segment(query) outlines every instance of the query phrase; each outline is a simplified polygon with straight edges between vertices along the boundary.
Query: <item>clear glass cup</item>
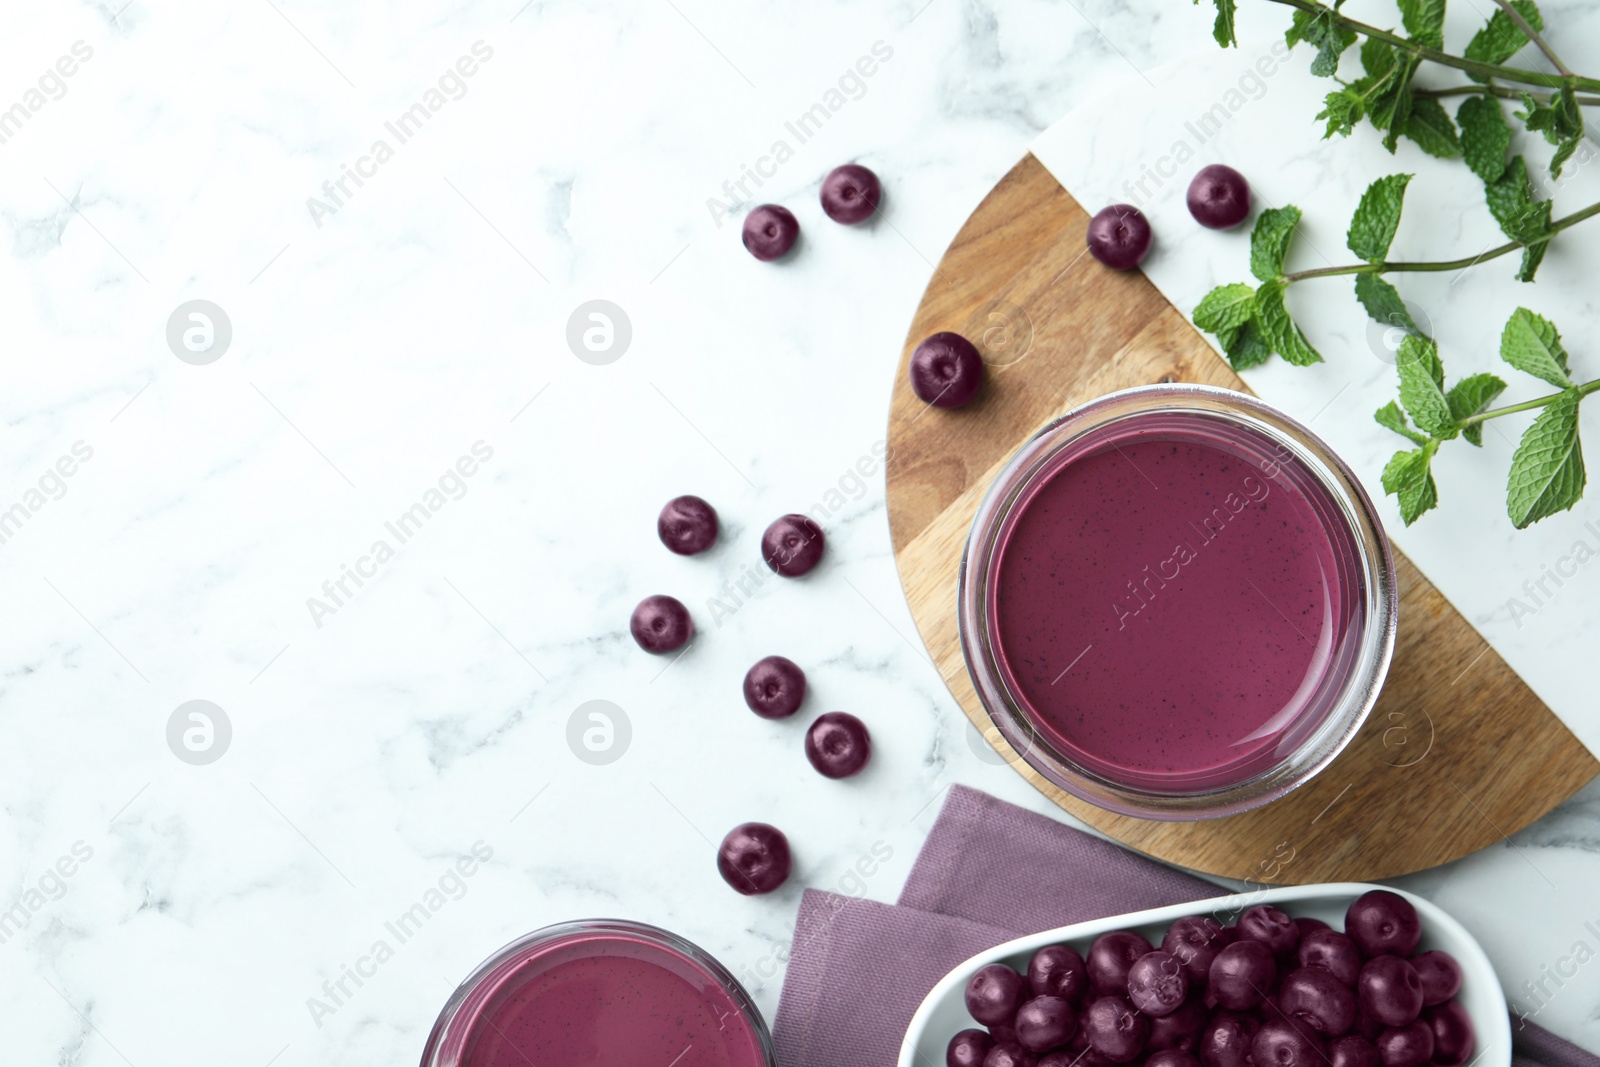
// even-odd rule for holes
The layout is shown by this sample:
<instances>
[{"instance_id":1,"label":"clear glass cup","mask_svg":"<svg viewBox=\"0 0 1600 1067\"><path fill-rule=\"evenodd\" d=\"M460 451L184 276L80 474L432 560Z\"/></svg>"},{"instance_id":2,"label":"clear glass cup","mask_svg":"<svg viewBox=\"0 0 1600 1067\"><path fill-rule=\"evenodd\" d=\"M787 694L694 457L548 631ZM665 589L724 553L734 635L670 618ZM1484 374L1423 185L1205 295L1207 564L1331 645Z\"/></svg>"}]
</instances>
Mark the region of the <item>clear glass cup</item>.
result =
<instances>
[{"instance_id":1,"label":"clear glass cup","mask_svg":"<svg viewBox=\"0 0 1600 1067\"><path fill-rule=\"evenodd\" d=\"M1357 733L1375 703L1393 654L1398 608L1394 558L1371 502L1351 470L1308 428L1249 395L1209 386L1173 384L1131 388L1093 400L1043 427L1001 470L978 508L963 555L958 598L958 620L963 653L979 699L998 732L1032 769L1071 794L1108 811L1155 820L1197 820L1236 814L1283 796L1326 767ZM1186 439L1186 435L1251 459L1265 455L1288 475L1338 551L1336 600L1342 614L1325 629L1313 663L1321 674L1294 694L1299 710L1249 765L1241 764L1234 776L1222 771L1187 778L1120 771L1052 739L1062 733L1043 725L1000 649L1001 635L996 624L999 567L1007 538L1038 488L1070 464L1130 441ZM1086 714L1110 714L1109 709L1086 708Z\"/></svg>"},{"instance_id":2,"label":"clear glass cup","mask_svg":"<svg viewBox=\"0 0 1600 1067\"><path fill-rule=\"evenodd\" d=\"M778 1067L770 1032L749 994L717 960L689 941L654 926L620 919L587 919L545 927L516 939L491 956L460 984L439 1015L424 1050L420 1067L457 1067L468 1062L475 1040L490 1027L494 1009L547 967L581 955L620 954L661 966L696 989L714 1009L720 1006L740 1020L731 1024L724 1017L720 1031L728 1035L722 1056L709 1062L725 1062L734 1067Z\"/></svg>"}]
</instances>

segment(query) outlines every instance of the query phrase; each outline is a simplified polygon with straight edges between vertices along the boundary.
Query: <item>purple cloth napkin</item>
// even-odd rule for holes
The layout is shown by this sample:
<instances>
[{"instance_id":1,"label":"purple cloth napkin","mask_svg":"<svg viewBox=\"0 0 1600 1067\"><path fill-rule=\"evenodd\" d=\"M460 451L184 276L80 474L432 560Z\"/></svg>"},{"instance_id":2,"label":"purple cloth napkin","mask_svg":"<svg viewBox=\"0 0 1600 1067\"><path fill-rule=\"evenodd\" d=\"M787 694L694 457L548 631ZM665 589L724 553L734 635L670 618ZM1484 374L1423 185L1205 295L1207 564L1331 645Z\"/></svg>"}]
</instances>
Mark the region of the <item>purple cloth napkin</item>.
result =
<instances>
[{"instance_id":1,"label":"purple cloth napkin","mask_svg":"<svg viewBox=\"0 0 1600 1067\"><path fill-rule=\"evenodd\" d=\"M966 787L954 786L895 906L812 890L804 893L774 1031L781 1067L893 1067L906 1026L923 997L949 970L973 954L1017 936L1100 917L1222 895L1218 887L1041 816ZM1596 1057L1531 1024L1515 1024L1514 1067L1600 1067Z\"/></svg>"}]
</instances>

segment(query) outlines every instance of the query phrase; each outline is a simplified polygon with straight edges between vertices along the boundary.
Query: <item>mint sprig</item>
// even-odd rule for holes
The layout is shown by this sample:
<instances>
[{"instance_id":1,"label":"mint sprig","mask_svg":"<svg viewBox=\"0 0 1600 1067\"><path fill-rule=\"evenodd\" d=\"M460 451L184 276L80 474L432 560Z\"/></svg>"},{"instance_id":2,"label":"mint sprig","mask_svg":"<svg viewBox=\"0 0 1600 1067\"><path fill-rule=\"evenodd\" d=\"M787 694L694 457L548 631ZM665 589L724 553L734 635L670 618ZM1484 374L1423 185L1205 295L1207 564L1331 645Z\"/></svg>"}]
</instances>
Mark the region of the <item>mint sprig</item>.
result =
<instances>
[{"instance_id":1,"label":"mint sprig","mask_svg":"<svg viewBox=\"0 0 1600 1067\"><path fill-rule=\"evenodd\" d=\"M1600 203L1559 220L1550 219L1550 201L1536 199L1522 156L1501 167L1500 180L1486 187L1486 203L1512 241L1472 256L1444 261L1396 261L1388 258L1401 224L1411 174L1396 174L1379 178L1366 189L1348 226L1347 246L1363 263L1286 272L1286 265L1303 213L1293 204L1261 212L1251 234L1250 270L1260 284L1259 288L1236 282L1213 290L1194 311L1195 325L1214 335L1236 371L1258 365L1275 353L1298 366L1318 362L1323 358L1294 321L1285 295L1293 285L1316 278L1353 275L1356 297L1373 320L1418 336L1422 334L1398 290L1383 274L1464 270L1517 251L1524 257L1517 278L1530 281L1549 242L1563 230L1600 213Z\"/></svg>"},{"instance_id":2,"label":"mint sprig","mask_svg":"<svg viewBox=\"0 0 1600 1067\"><path fill-rule=\"evenodd\" d=\"M1381 132L1384 147L1394 153L1402 136L1437 158L1458 158L1467 153L1457 124L1464 121L1459 111L1454 117L1440 102L1443 97L1468 96L1498 104L1499 97L1523 102L1517 116L1528 130L1541 133L1556 147L1549 168L1556 177L1584 139L1581 108L1600 105L1600 79L1579 75L1566 66L1541 35L1546 24L1535 0L1502 0L1458 55L1445 51L1445 0L1396 0L1402 28L1398 31L1364 23L1343 14L1343 0L1270 0L1294 10L1285 39L1291 48L1304 42L1314 48L1311 73L1336 80L1339 87L1327 94L1317 118L1325 122L1324 137L1347 136L1364 120ZM1217 13L1213 34L1224 47L1237 45L1237 0L1213 0ZM1415 77L1424 62L1462 71L1467 82L1442 88L1419 88ZM1508 65L1517 52L1532 42L1555 69L1555 74ZM1348 82L1339 77L1344 56L1359 39L1362 75ZM1498 168L1487 170L1472 166L1487 183L1498 177ZM1467 113L1475 119L1483 115L1480 109Z\"/></svg>"},{"instance_id":3,"label":"mint sprig","mask_svg":"<svg viewBox=\"0 0 1600 1067\"><path fill-rule=\"evenodd\" d=\"M1521 253L1516 278L1532 283L1555 236L1600 213L1600 202L1556 219L1552 200L1540 198L1524 155L1513 153L1512 117L1554 146L1549 172L1558 177L1586 136L1583 109L1600 105L1600 80L1573 72L1544 38L1545 20L1535 0L1501 0L1458 55L1445 50L1446 0L1396 0L1400 29L1385 29L1344 15L1344 0L1269 0L1294 10L1285 41L1314 48L1311 72L1334 83L1317 115L1327 137L1352 135L1363 122L1378 130L1391 154L1405 138L1430 156L1461 159L1483 183L1486 207L1508 240L1505 244L1453 260L1405 261L1390 258L1402 221L1411 174L1382 176L1368 187L1350 221L1346 243L1360 263L1289 271L1288 263L1303 214L1293 204L1262 211L1251 234L1250 270L1257 284L1229 283L1212 290L1193 311L1196 326L1212 334L1235 370L1252 369L1275 355L1300 366L1323 359L1294 318L1287 295L1294 285L1316 278L1351 275L1357 300L1373 320L1403 333L1396 360L1399 399L1381 407L1374 418L1412 446L1394 455L1381 474L1384 490L1395 497L1407 526L1438 504L1432 461L1443 443L1459 438L1481 447L1484 424L1490 419L1539 410L1514 454L1507 482L1507 512L1518 529L1570 507L1582 496L1586 478L1577 431L1581 399L1600 388L1600 380L1575 383L1556 327L1525 308L1512 315L1501 337L1501 358L1508 364L1559 391L1501 408L1489 408L1508 386L1495 373L1472 374L1448 386L1440 353L1388 276L1410 272L1464 270L1512 253ZM1215 0L1214 38L1224 47L1237 45L1237 0ZM1425 63L1460 71L1468 81L1440 88L1417 76ZM1508 65L1520 50L1530 45L1542 53L1554 73ZM1464 96L1453 116L1442 101ZM1359 75L1349 53L1358 44Z\"/></svg>"},{"instance_id":4,"label":"mint sprig","mask_svg":"<svg viewBox=\"0 0 1600 1067\"><path fill-rule=\"evenodd\" d=\"M1414 447L1393 454L1382 475L1385 493L1395 496L1406 526L1437 505L1438 494L1430 463L1442 444L1457 437L1481 446L1483 425L1487 420L1542 408L1524 434L1512 458L1507 483L1507 512L1518 529L1572 507L1583 494L1586 478L1579 435L1579 405L1586 396L1600 388L1600 379L1582 384L1572 383L1555 326L1524 307L1513 314L1502 335L1501 358L1508 364L1561 389L1557 392L1495 410L1488 407L1508 386L1498 376L1487 373L1473 374L1446 390L1443 365L1433 341L1414 336L1405 339L1397 356L1400 402L1391 401L1373 415L1376 422L1407 439Z\"/></svg>"}]
</instances>

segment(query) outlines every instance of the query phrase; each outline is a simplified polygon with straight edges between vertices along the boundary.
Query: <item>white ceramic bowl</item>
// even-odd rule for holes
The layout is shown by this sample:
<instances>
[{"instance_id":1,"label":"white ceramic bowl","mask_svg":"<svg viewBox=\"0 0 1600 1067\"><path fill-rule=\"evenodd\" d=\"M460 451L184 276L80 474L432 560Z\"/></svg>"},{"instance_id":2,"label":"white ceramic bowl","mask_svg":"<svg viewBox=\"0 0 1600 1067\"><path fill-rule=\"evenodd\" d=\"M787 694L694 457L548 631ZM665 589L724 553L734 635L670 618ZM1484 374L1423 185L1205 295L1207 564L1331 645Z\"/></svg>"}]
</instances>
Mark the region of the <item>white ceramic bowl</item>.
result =
<instances>
[{"instance_id":1,"label":"white ceramic bowl","mask_svg":"<svg viewBox=\"0 0 1600 1067\"><path fill-rule=\"evenodd\" d=\"M1233 922L1244 909L1257 904L1273 904L1295 917L1318 918L1340 931L1350 902L1367 891L1387 887L1356 883L1331 884L1263 889L1089 921L1015 939L971 957L940 980L926 996L910 1022L899 1056L898 1067L943 1067L946 1048L951 1037L960 1030L977 1026L965 1010L964 989L972 973L986 965L1002 961L1024 971L1034 951L1049 944L1068 943L1086 955L1090 941L1103 932L1129 928L1158 945L1168 925L1186 915L1211 915L1226 924ZM1497 977L1483 949L1459 922L1430 902L1411 894L1392 889L1416 907L1424 929L1420 950L1438 949L1450 953L1463 967L1463 983L1457 998L1474 1022L1478 1047L1467 1067L1509 1067L1511 1060L1509 1012Z\"/></svg>"}]
</instances>

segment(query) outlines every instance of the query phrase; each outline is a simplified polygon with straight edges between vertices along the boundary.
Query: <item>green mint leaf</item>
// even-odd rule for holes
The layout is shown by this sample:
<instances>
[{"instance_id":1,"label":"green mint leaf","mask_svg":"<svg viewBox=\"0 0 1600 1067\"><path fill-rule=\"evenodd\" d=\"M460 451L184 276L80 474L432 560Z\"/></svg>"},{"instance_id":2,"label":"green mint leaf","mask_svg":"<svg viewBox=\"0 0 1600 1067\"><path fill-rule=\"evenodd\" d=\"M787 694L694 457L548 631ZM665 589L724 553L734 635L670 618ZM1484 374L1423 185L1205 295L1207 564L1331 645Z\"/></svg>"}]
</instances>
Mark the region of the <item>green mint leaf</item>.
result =
<instances>
[{"instance_id":1,"label":"green mint leaf","mask_svg":"<svg viewBox=\"0 0 1600 1067\"><path fill-rule=\"evenodd\" d=\"M1411 79L1422 61L1418 56L1407 56L1401 60L1397 70L1387 78L1384 87L1374 98L1370 108L1370 117L1374 126L1384 131L1383 145L1391 154L1395 151L1400 137L1406 126L1413 106Z\"/></svg>"},{"instance_id":2,"label":"green mint leaf","mask_svg":"<svg viewBox=\"0 0 1600 1067\"><path fill-rule=\"evenodd\" d=\"M1420 430L1436 438L1449 439L1458 435L1455 420L1443 390L1444 373L1434 341L1418 335L1410 335L1403 340L1397 354L1396 363L1400 381L1399 395L1401 404Z\"/></svg>"},{"instance_id":3,"label":"green mint leaf","mask_svg":"<svg viewBox=\"0 0 1600 1067\"><path fill-rule=\"evenodd\" d=\"M1552 96L1549 103L1541 103L1535 100L1530 93L1523 92L1524 109L1516 113L1530 131L1541 132L1549 143L1559 145L1573 137L1581 138L1584 133L1584 125L1575 90L1568 85Z\"/></svg>"},{"instance_id":4,"label":"green mint leaf","mask_svg":"<svg viewBox=\"0 0 1600 1067\"><path fill-rule=\"evenodd\" d=\"M1274 279L1264 283L1257 291L1255 322L1274 351L1291 364L1303 366L1322 361L1322 357L1305 337L1290 315L1284 299L1285 286L1282 281Z\"/></svg>"},{"instance_id":5,"label":"green mint leaf","mask_svg":"<svg viewBox=\"0 0 1600 1067\"><path fill-rule=\"evenodd\" d=\"M1213 30L1213 37L1222 48L1237 46L1236 31L1236 0L1213 0L1217 12ZM1201 0L1193 0L1197 5Z\"/></svg>"},{"instance_id":6,"label":"green mint leaf","mask_svg":"<svg viewBox=\"0 0 1600 1067\"><path fill-rule=\"evenodd\" d=\"M1264 282L1271 281L1281 276L1289 244L1301 217L1300 209L1291 204L1280 208L1270 209L1261 213L1252 232L1251 241L1251 271L1257 279Z\"/></svg>"},{"instance_id":7,"label":"green mint leaf","mask_svg":"<svg viewBox=\"0 0 1600 1067\"><path fill-rule=\"evenodd\" d=\"M1487 373L1480 373L1460 380L1445 394L1452 414L1457 422L1481 413L1506 387L1506 383L1497 376ZM1473 445L1481 447L1483 426L1481 422L1461 428L1461 436Z\"/></svg>"},{"instance_id":8,"label":"green mint leaf","mask_svg":"<svg viewBox=\"0 0 1600 1067\"><path fill-rule=\"evenodd\" d=\"M1402 410L1396 401L1392 401L1376 411L1374 417L1377 423L1405 437L1419 445L1427 443L1428 438L1411 429Z\"/></svg>"},{"instance_id":9,"label":"green mint leaf","mask_svg":"<svg viewBox=\"0 0 1600 1067\"><path fill-rule=\"evenodd\" d=\"M1479 414L1508 386L1504 381L1492 373L1479 373L1460 380L1446 394L1453 415L1459 420Z\"/></svg>"},{"instance_id":10,"label":"green mint leaf","mask_svg":"<svg viewBox=\"0 0 1600 1067\"><path fill-rule=\"evenodd\" d=\"M1412 174L1395 174L1378 179L1371 184L1363 194L1348 231L1347 244L1351 251L1368 263L1379 263L1385 259L1398 227L1402 212L1405 193Z\"/></svg>"},{"instance_id":11,"label":"green mint leaf","mask_svg":"<svg viewBox=\"0 0 1600 1067\"><path fill-rule=\"evenodd\" d=\"M1556 132L1564 139L1583 135L1585 131L1581 108L1577 100L1576 91L1572 85L1566 85L1558 93L1552 107L1556 114Z\"/></svg>"},{"instance_id":12,"label":"green mint leaf","mask_svg":"<svg viewBox=\"0 0 1600 1067\"><path fill-rule=\"evenodd\" d=\"M1381 80L1394 72L1398 65L1397 53L1393 47L1375 38L1368 38L1362 45L1359 53L1363 68L1371 82L1371 87L1377 86Z\"/></svg>"},{"instance_id":13,"label":"green mint leaf","mask_svg":"<svg viewBox=\"0 0 1600 1067\"><path fill-rule=\"evenodd\" d=\"M1401 331L1406 335L1423 333L1414 321L1400 295L1393 285L1377 274L1360 274L1355 276L1355 289L1358 300L1373 320L1391 329Z\"/></svg>"},{"instance_id":14,"label":"green mint leaf","mask_svg":"<svg viewBox=\"0 0 1600 1067\"><path fill-rule=\"evenodd\" d=\"M1464 52L1466 58L1492 64L1502 64L1529 42L1527 37L1503 10L1496 10L1485 26L1471 39ZM1512 0L1512 5L1536 32L1542 32L1545 23L1533 0ZM1474 80L1482 81L1482 77L1474 76Z\"/></svg>"},{"instance_id":15,"label":"green mint leaf","mask_svg":"<svg viewBox=\"0 0 1600 1067\"><path fill-rule=\"evenodd\" d=\"M1286 42L1292 48L1296 43L1303 41L1318 48L1318 53L1311 65L1311 74L1322 77L1330 77L1336 74L1341 56L1357 40L1357 35L1333 19L1331 11L1311 12L1296 10L1292 24L1286 35Z\"/></svg>"},{"instance_id":16,"label":"green mint leaf","mask_svg":"<svg viewBox=\"0 0 1600 1067\"><path fill-rule=\"evenodd\" d=\"M1550 104L1538 104L1526 92L1523 97L1528 110L1518 113L1519 118L1523 118L1528 129L1542 132L1548 142L1558 146L1550 165L1551 175L1558 178L1565 163L1582 143L1587 133L1574 89L1567 85L1553 97Z\"/></svg>"},{"instance_id":17,"label":"green mint leaf","mask_svg":"<svg viewBox=\"0 0 1600 1067\"><path fill-rule=\"evenodd\" d=\"M1473 96L1464 101L1457 112L1462 153L1469 167L1486 183L1494 183L1505 172L1506 155L1511 142L1512 134L1499 101L1491 96Z\"/></svg>"},{"instance_id":18,"label":"green mint leaf","mask_svg":"<svg viewBox=\"0 0 1600 1067\"><path fill-rule=\"evenodd\" d=\"M1204 331L1216 334L1241 327L1252 317L1254 309L1255 290L1250 286L1240 282L1216 287L1194 309L1193 318L1195 325Z\"/></svg>"},{"instance_id":19,"label":"green mint leaf","mask_svg":"<svg viewBox=\"0 0 1600 1067\"><path fill-rule=\"evenodd\" d=\"M1564 141L1551 158L1550 169L1552 176L1559 178L1565 164L1583 143L1583 136Z\"/></svg>"},{"instance_id":20,"label":"green mint leaf","mask_svg":"<svg viewBox=\"0 0 1600 1067\"><path fill-rule=\"evenodd\" d=\"M1549 166L1552 176L1559 177L1564 166L1586 138L1587 133L1575 90L1569 85L1552 96L1549 103L1539 103L1528 92L1523 94L1525 109L1516 113L1530 131L1541 132L1548 142L1558 146Z\"/></svg>"},{"instance_id":21,"label":"green mint leaf","mask_svg":"<svg viewBox=\"0 0 1600 1067\"><path fill-rule=\"evenodd\" d=\"M1526 234L1537 203L1528 172L1525 158L1519 155L1511 159L1497 178L1486 185L1485 194L1489 209L1507 236L1519 241Z\"/></svg>"},{"instance_id":22,"label":"green mint leaf","mask_svg":"<svg viewBox=\"0 0 1600 1067\"><path fill-rule=\"evenodd\" d=\"M1446 5L1445 0L1399 0L1403 23L1412 41L1425 47L1440 48L1443 43L1443 31Z\"/></svg>"},{"instance_id":23,"label":"green mint leaf","mask_svg":"<svg viewBox=\"0 0 1600 1067\"><path fill-rule=\"evenodd\" d=\"M1517 276L1520 281L1530 282L1544 256L1545 244L1532 245L1539 238L1548 236L1551 231L1551 201L1536 199L1524 157L1519 155L1510 160L1499 179L1485 186L1486 200L1491 211L1505 234L1513 240L1531 245L1524 251L1521 268Z\"/></svg>"},{"instance_id":24,"label":"green mint leaf","mask_svg":"<svg viewBox=\"0 0 1600 1067\"><path fill-rule=\"evenodd\" d=\"M1522 529L1541 519L1570 508L1581 498L1586 480L1578 424L1580 398L1576 392L1567 392L1547 406L1524 434L1513 456L1508 478L1507 497L1508 513L1516 528Z\"/></svg>"},{"instance_id":25,"label":"green mint leaf","mask_svg":"<svg viewBox=\"0 0 1600 1067\"><path fill-rule=\"evenodd\" d=\"M1323 136L1325 140L1335 135L1349 136L1358 122L1365 116L1366 100L1356 85L1345 86L1326 95L1322 112L1318 112L1317 119L1327 121Z\"/></svg>"},{"instance_id":26,"label":"green mint leaf","mask_svg":"<svg viewBox=\"0 0 1600 1067\"><path fill-rule=\"evenodd\" d=\"M1523 251L1520 267L1516 279L1523 282L1531 282L1535 280L1535 274L1544 257L1549 243L1543 243L1527 247ZM1548 217L1549 208L1548 202L1545 206L1545 213Z\"/></svg>"},{"instance_id":27,"label":"green mint leaf","mask_svg":"<svg viewBox=\"0 0 1600 1067\"><path fill-rule=\"evenodd\" d=\"M1255 321L1251 320L1238 327L1222 331L1217 337L1234 371L1240 371L1265 363L1272 354L1272 347Z\"/></svg>"},{"instance_id":28,"label":"green mint leaf","mask_svg":"<svg viewBox=\"0 0 1600 1067\"><path fill-rule=\"evenodd\" d=\"M1419 97L1413 99L1411 112L1407 120L1404 132L1405 136L1417 144L1428 154L1436 158L1450 159L1459 157L1462 152L1455 125L1449 114L1440 102L1433 98Z\"/></svg>"},{"instance_id":29,"label":"green mint leaf","mask_svg":"<svg viewBox=\"0 0 1600 1067\"><path fill-rule=\"evenodd\" d=\"M1507 235L1529 245L1524 249L1517 279L1524 282L1532 282L1547 250L1547 242L1538 242L1539 238L1548 236L1551 231L1552 202L1535 200L1522 157L1513 158L1501 180L1486 188L1491 208Z\"/></svg>"},{"instance_id":30,"label":"green mint leaf","mask_svg":"<svg viewBox=\"0 0 1600 1067\"><path fill-rule=\"evenodd\" d=\"M1437 505L1437 489L1430 469L1435 443L1429 442L1419 449L1395 453L1382 473L1381 480L1386 493L1397 497L1403 521L1406 526L1413 524L1420 516Z\"/></svg>"},{"instance_id":31,"label":"green mint leaf","mask_svg":"<svg viewBox=\"0 0 1600 1067\"><path fill-rule=\"evenodd\" d=\"M1509 319L1504 329L1501 342L1501 356L1505 362L1554 386L1564 389L1572 385L1568 369L1568 359L1555 326L1547 320L1525 308L1519 308Z\"/></svg>"}]
</instances>

